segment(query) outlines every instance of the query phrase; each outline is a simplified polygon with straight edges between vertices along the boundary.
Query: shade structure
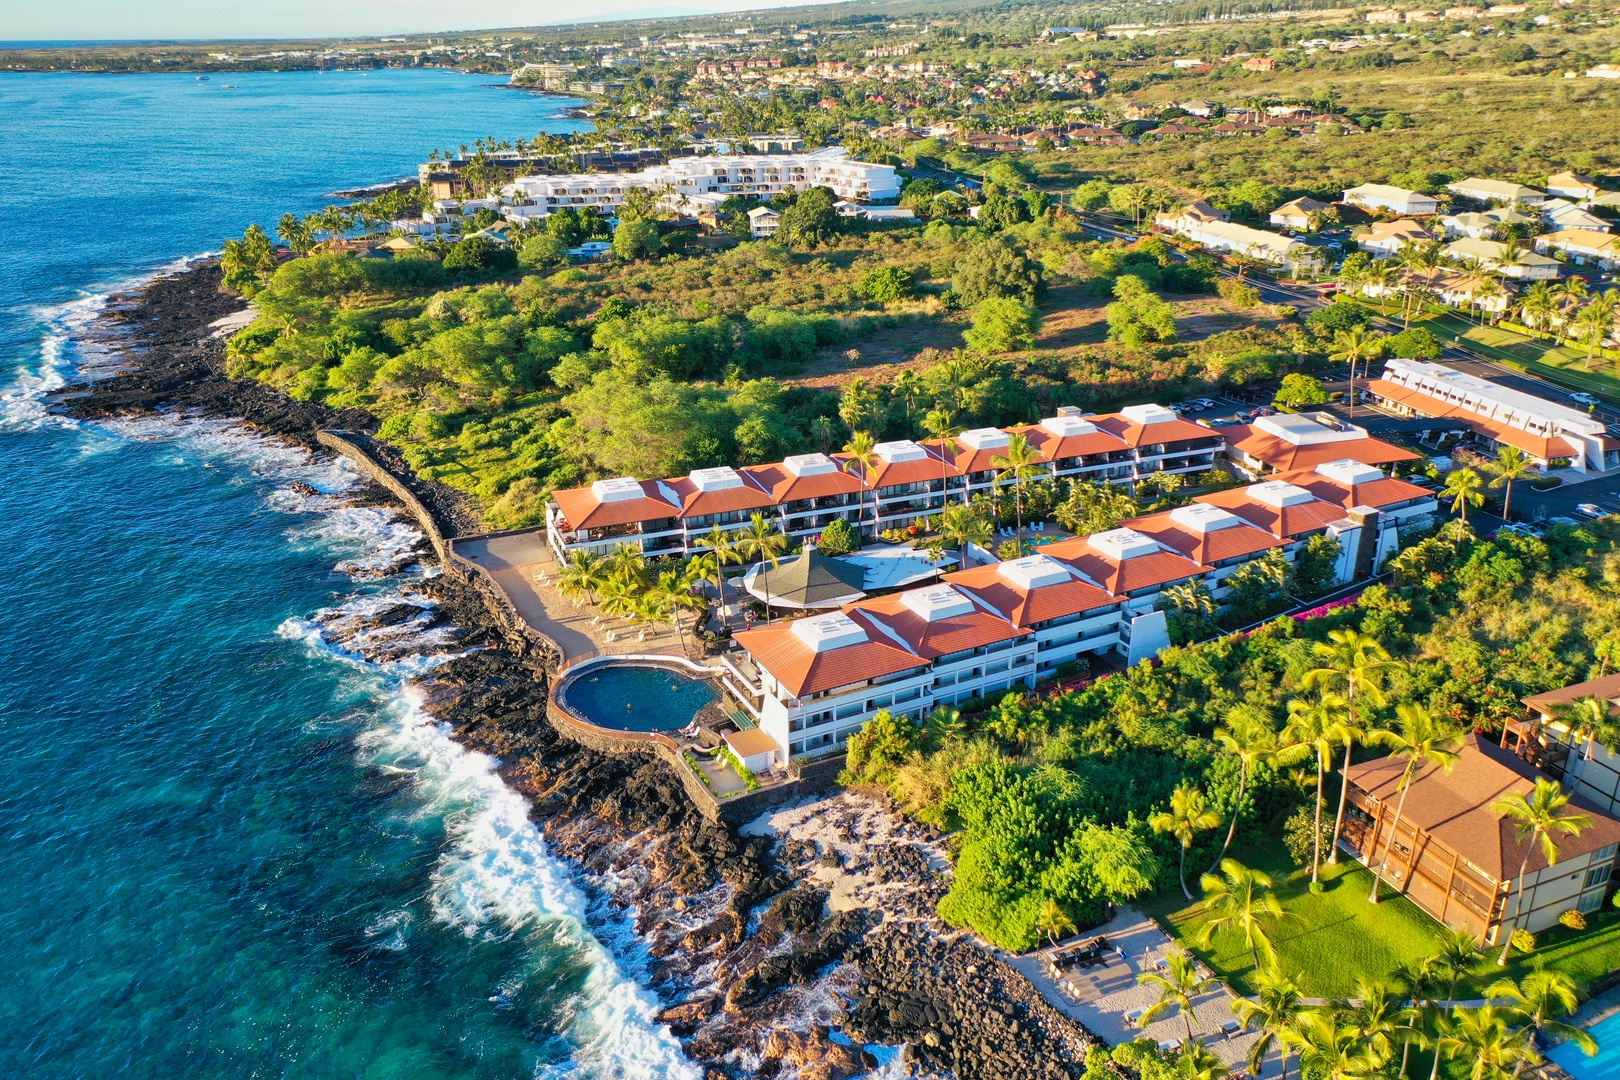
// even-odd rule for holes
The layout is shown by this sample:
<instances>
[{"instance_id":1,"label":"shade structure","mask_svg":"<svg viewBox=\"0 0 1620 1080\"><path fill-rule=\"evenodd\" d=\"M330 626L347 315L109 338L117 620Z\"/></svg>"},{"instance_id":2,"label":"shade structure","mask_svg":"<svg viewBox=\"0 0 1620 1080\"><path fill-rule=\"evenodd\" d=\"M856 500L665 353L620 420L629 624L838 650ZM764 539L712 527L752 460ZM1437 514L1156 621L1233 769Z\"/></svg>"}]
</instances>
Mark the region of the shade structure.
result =
<instances>
[{"instance_id":1,"label":"shade structure","mask_svg":"<svg viewBox=\"0 0 1620 1080\"><path fill-rule=\"evenodd\" d=\"M807 547L804 553L790 560L784 560L774 569L765 564L752 567L743 578L744 588L752 595L777 607L806 609L836 607L862 598L864 574L862 568L822 555L814 547Z\"/></svg>"}]
</instances>

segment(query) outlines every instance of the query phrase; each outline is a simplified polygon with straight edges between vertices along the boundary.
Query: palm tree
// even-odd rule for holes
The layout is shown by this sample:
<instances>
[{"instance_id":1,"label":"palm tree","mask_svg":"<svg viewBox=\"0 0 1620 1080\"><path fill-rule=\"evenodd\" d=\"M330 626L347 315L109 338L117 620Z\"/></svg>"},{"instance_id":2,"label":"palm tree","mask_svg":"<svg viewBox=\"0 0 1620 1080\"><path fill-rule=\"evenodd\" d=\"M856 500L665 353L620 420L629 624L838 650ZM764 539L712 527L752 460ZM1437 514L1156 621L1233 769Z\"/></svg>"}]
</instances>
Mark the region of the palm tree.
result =
<instances>
[{"instance_id":1,"label":"palm tree","mask_svg":"<svg viewBox=\"0 0 1620 1080\"><path fill-rule=\"evenodd\" d=\"M864 489L871 490L871 475L881 458L875 451L876 441L870 433L863 431L854 431L850 441L843 446L842 451L848 456L844 464L845 471L859 473ZM874 493L874 532L878 518L876 498ZM864 497L858 503L858 511L864 514Z\"/></svg>"},{"instance_id":2,"label":"palm tree","mask_svg":"<svg viewBox=\"0 0 1620 1080\"><path fill-rule=\"evenodd\" d=\"M1568 337L1573 326L1573 312L1579 306L1579 302L1589 297L1589 290L1585 277L1573 276L1565 281L1553 285L1552 291L1557 304L1557 314L1559 318L1559 325L1557 333L1557 344L1561 346Z\"/></svg>"},{"instance_id":3,"label":"palm tree","mask_svg":"<svg viewBox=\"0 0 1620 1080\"><path fill-rule=\"evenodd\" d=\"M1487 276L1482 278L1474 291L1473 298L1479 305L1483 322L1488 318L1494 322L1495 316L1486 314L1490 309L1490 301L1508 296L1508 292L1505 286L1496 278Z\"/></svg>"},{"instance_id":4,"label":"palm tree","mask_svg":"<svg viewBox=\"0 0 1620 1080\"><path fill-rule=\"evenodd\" d=\"M1447 992L1444 1008L1448 1015L1452 1010L1457 986L1461 980L1469 975L1482 956L1478 943L1472 935L1465 931L1448 931L1443 935L1440 949L1426 960L1426 965L1438 980L1445 981Z\"/></svg>"},{"instance_id":5,"label":"palm tree","mask_svg":"<svg viewBox=\"0 0 1620 1080\"><path fill-rule=\"evenodd\" d=\"M1557 1019L1573 1013L1581 1002L1578 988L1572 977L1562 972L1535 969L1516 984L1509 978L1499 979L1486 988L1485 995L1493 1003L1504 1001L1509 1009L1518 1016L1535 1037L1574 1042L1586 1056L1594 1056L1598 1048L1596 1041L1583 1029Z\"/></svg>"},{"instance_id":6,"label":"palm tree","mask_svg":"<svg viewBox=\"0 0 1620 1080\"><path fill-rule=\"evenodd\" d=\"M1037 928L1046 934L1050 944L1055 946L1058 936L1074 932L1077 926L1064 907L1049 895L1043 901L1037 917Z\"/></svg>"},{"instance_id":7,"label":"palm tree","mask_svg":"<svg viewBox=\"0 0 1620 1080\"><path fill-rule=\"evenodd\" d=\"M1264 1059L1275 1045L1281 1056L1281 1080L1287 1080L1289 1059L1293 1048L1283 1037L1283 1033L1292 1029L1304 1009L1302 992L1295 979L1285 974L1274 964L1254 975L1257 993L1254 999L1238 998L1232 1004L1233 1011L1246 1028L1259 1028L1261 1033L1252 1046L1247 1064L1250 1076L1259 1076Z\"/></svg>"},{"instance_id":8,"label":"palm tree","mask_svg":"<svg viewBox=\"0 0 1620 1080\"><path fill-rule=\"evenodd\" d=\"M1008 445L1003 452L992 458L991 464L997 471L994 478L994 485L998 490L1004 482L1011 482L1014 486L1018 554L1022 556L1022 507L1023 485L1026 480L1042 473L1039 451L1029 443L1027 437L1021 433L1015 433L1010 436Z\"/></svg>"},{"instance_id":9,"label":"palm tree","mask_svg":"<svg viewBox=\"0 0 1620 1080\"><path fill-rule=\"evenodd\" d=\"M1614 323L1616 314L1620 309L1620 291L1610 288L1600 295L1592 297L1576 318L1576 324L1580 329L1580 338L1587 346L1585 369L1590 370L1592 358L1604 337L1608 335Z\"/></svg>"},{"instance_id":10,"label":"palm tree","mask_svg":"<svg viewBox=\"0 0 1620 1080\"><path fill-rule=\"evenodd\" d=\"M1181 849L1178 870L1179 879L1184 896L1191 902L1193 896L1187 886L1185 878L1185 855L1197 834L1216 828L1221 824L1221 817L1208 808L1203 792L1188 784L1181 784L1172 791L1169 809L1152 815L1148 823L1155 833L1170 833L1179 841Z\"/></svg>"},{"instance_id":11,"label":"palm tree","mask_svg":"<svg viewBox=\"0 0 1620 1080\"><path fill-rule=\"evenodd\" d=\"M658 591L647 591L633 598L631 604L631 612L636 619L643 624L642 640L645 640L645 628L655 628L673 619L673 605Z\"/></svg>"},{"instance_id":12,"label":"palm tree","mask_svg":"<svg viewBox=\"0 0 1620 1080\"><path fill-rule=\"evenodd\" d=\"M1469 506L1480 506L1484 500L1483 488L1485 483L1479 473L1470 466L1454 470L1448 475L1441 493L1443 497L1451 497L1451 511L1460 514L1462 528L1466 529L1466 515Z\"/></svg>"},{"instance_id":13,"label":"palm tree","mask_svg":"<svg viewBox=\"0 0 1620 1080\"><path fill-rule=\"evenodd\" d=\"M1554 717L1563 723L1577 741L1584 739L1586 743L1582 760L1591 761L1595 744L1601 744L1613 754L1620 746L1620 724L1616 723L1610 703L1606 698L1596 695L1587 695L1574 701L1558 705L1554 710Z\"/></svg>"},{"instance_id":14,"label":"palm tree","mask_svg":"<svg viewBox=\"0 0 1620 1080\"><path fill-rule=\"evenodd\" d=\"M1363 361L1369 361L1380 354L1383 335L1368 332L1364 326L1356 326L1348 330L1341 330L1336 332L1330 359L1334 362L1348 362L1350 369L1349 417L1354 418L1356 365Z\"/></svg>"},{"instance_id":15,"label":"palm tree","mask_svg":"<svg viewBox=\"0 0 1620 1080\"><path fill-rule=\"evenodd\" d=\"M1308 1070L1323 1080L1359 1080L1376 1072L1386 1060L1373 1047L1366 1045L1354 1023L1340 1022L1329 1010L1303 1012L1292 1027L1282 1035L1299 1053L1302 1071Z\"/></svg>"},{"instance_id":16,"label":"palm tree","mask_svg":"<svg viewBox=\"0 0 1620 1080\"><path fill-rule=\"evenodd\" d=\"M650 593L668 606L671 619L676 627L682 642L683 653L689 655L684 626L680 618L680 610L692 610L702 606L702 601L692 594L688 580L677 570L668 570L659 575Z\"/></svg>"},{"instance_id":17,"label":"palm tree","mask_svg":"<svg viewBox=\"0 0 1620 1080\"><path fill-rule=\"evenodd\" d=\"M1376 287L1379 291L1380 313L1387 316L1387 301L1390 290L1395 278L1395 271L1386 261L1380 260L1374 262L1364 273L1363 293L1367 287Z\"/></svg>"},{"instance_id":18,"label":"palm tree","mask_svg":"<svg viewBox=\"0 0 1620 1080\"><path fill-rule=\"evenodd\" d=\"M952 437L959 432L960 428L956 421L954 411L946 408L933 408L921 420L921 427L928 436L939 441L939 449L941 464L941 507L945 508L947 501L948 475L950 464L946 457L946 451ZM969 499L969 493L965 482L963 488L963 504L966 505Z\"/></svg>"},{"instance_id":19,"label":"palm tree","mask_svg":"<svg viewBox=\"0 0 1620 1080\"><path fill-rule=\"evenodd\" d=\"M1311 651L1324 665L1306 672L1301 686L1308 690L1319 686L1335 690L1344 689L1346 705L1346 719L1339 732L1344 744L1344 774L1332 836L1333 844L1328 863L1335 864L1338 858L1337 844L1342 828L1348 792L1348 773L1354 744L1358 741L1371 745L1381 742L1386 733L1361 723L1356 711L1358 692L1375 707L1384 704L1380 684L1383 678L1395 665L1386 649L1372 636L1350 628L1329 631L1329 641L1316 643Z\"/></svg>"},{"instance_id":20,"label":"palm tree","mask_svg":"<svg viewBox=\"0 0 1620 1080\"><path fill-rule=\"evenodd\" d=\"M1511 520L1510 514L1512 485L1516 481L1525 479L1533 475L1535 470L1529 458L1519 448L1503 444L1498 450L1490 469L1495 475L1489 486L1493 487L1505 486L1503 516L1504 520Z\"/></svg>"},{"instance_id":21,"label":"palm tree","mask_svg":"<svg viewBox=\"0 0 1620 1080\"><path fill-rule=\"evenodd\" d=\"M1503 796L1492 803L1489 809L1512 823L1525 850L1517 876L1515 912L1512 924L1516 924L1522 909L1524 877L1532 851L1539 845L1549 868L1558 862L1558 845L1555 835L1577 836L1593 824L1593 818L1586 813L1567 809L1572 797L1554 780L1539 776L1528 798L1519 792ZM1496 963L1504 967L1512 945L1511 923L1506 929L1504 945Z\"/></svg>"},{"instance_id":22,"label":"palm tree","mask_svg":"<svg viewBox=\"0 0 1620 1080\"><path fill-rule=\"evenodd\" d=\"M960 710L944 705L939 705L934 708L923 722L923 735L925 743L932 747L937 748L961 736L967 729Z\"/></svg>"},{"instance_id":23,"label":"palm tree","mask_svg":"<svg viewBox=\"0 0 1620 1080\"><path fill-rule=\"evenodd\" d=\"M1192 1041L1191 1017L1194 999L1219 987L1220 980L1202 977L1198 971L1196 961L1184 950L1174 949L1165 953L1165 972L1143 972L1137 976L1138 984L1157 988L1160 999L1143 1013L1138 1022L1144 1028L1175 1007L1184 1020L1188 1041Z\"/></svg>"},{"instance_id":24,"label":"palm tree","mask_svg":"<svg viewBox=\"0 0 1620 1080\"><path fill-rule=\"evenodd\" d=\"M1406 1076L1411 1050L1415 1044L1421 1049L1432 1046L1430 1035L1439 1021L1440 1013L1435 999L1442 982L1433 964L1427 961L1399 965L1392 974L1411 1000L1401 1010L1398 1034L1402 1042L1401 1063L1397 1075L1403 1080Z\"/></svg>"},{"instance_id":25,"label":"palm tree","mask_svg":"<svg viewBox=\"0 0 1620 1080\"><path fill-rule=\"evenodd\" d=\"M1222 749L1238 758L1240 765L1240 782L1227 834L1219 854L1207 873L1212 873L1225 857L1234 836L1236 824L1243 808L1249 776L1256 765L1276 762L1284 751L1284 747L1268 715L1253 707L1240 704L1227 712L1225 727L1215 729L1214 738ZM1295 753L1294 760L1302 755Z\"/></svg>"},{"instance_id":26,"label":"palm tree","mask_svg":"<svg viewBox=\"0 0 1620 1080\"><path fill-rule=\"evenodd\" d=\"M576 550L570 554L559 575L558 588L563 595L576 601L583 596L596 603L596 592L606 580L607 574L599 557L582 550Z\"/></svg>"},{"instance_id":27,"label":"palm tree","mask_svg":"<svg viewBox=\"0 0 1620 1080\"><path fill-rule=\"evenodd\" d=\"M942 538L958 547L961 566L966 568L966 549L969 545L986 546L993 540L993 529L991 524L967 506L953 505L946 509L940 519L939 526Z\"/></svg>"},{"instance_id":28,"label":"palm tree","mask_svg":"<svg viewBox=\"0 0 1620 1080\"><path fill-rule=\"evenodd\" d=\"M717 523L700 541L709 548L702 565L705 578L715 584L719 593L721 612L721 624L725 625L724 611L726 603L724 567L729 564L740 564L744 558L737 544Z\"/></svg>"},{"instance_id":29,"label":"palm tree","mask_svg":"<svg viewBox=\"0 0 1620 1080\"><path fill-rule=\"evenodd\" d=\"M1202 632L1212 624L1219 610L1219 605L1205 580L1195 579L1170 586L1161 592L1158 604L1164 610L1174 613L1191 622Z\"/></svg>"},{"instance_id":30,"label":"palm tree","mask_svg":"<svg viewBox=\"0 0 1620 1080\"><path fill-rule=\"evenodd\" d=\"M1394 848L1412 778L1418 768L1428 764L1447 773L1456 763L1464 732L1454 726L1441 722L1427 708L1415 703L1402 703L1397 708L1399 730L1385 735L1385 743L1392 748L1392 757L1405 759L1405 765L1396 789L1400 794L1382 861L1376 870L1369 902L1376 904L1380 887ZM1376 850L1377 838L1375 834L1373 851L1369 851L1369 863Z\"/></svg>"},{"instance_id":31,"label":"palm tree","mask_svg":"<svg viewBox=\"0 0 1620 1080\"><path fill-rule=\"evenodd\" d=\"M1222 1080L1229 1072L1228 1067L1206 1047L1196 1040L1183 1041L1182 1046L1173 1063L1176 1080Z\"/></svg>"},{"instance_id":32,"label":"palm tree","mask_svg":"<svg viewBox=\"0 0 1620 1080\"><path fill-rule=\"evenodd\" d=\"M751 515L749 527L745 530L739 540L739 545L746 559L760 561L760 575L765 585L765 604L767 621L770 617L770 592L768 576L765 569L767 565L773 570L779 566L779 556L788 545L788 538L761 513L756 511Z\"/></svg>"},{"instance_id":33,"label":"palm tree","mask_svg":"<svg viewBox=\"0 0 1620 1080\"><path fill-rule=\"evenodd\" d=\"M1447 1026L1447 1032L1440 1040L1436 1052L1437 1059L1442 1051L1470 1062L1469 1080L1494 1080L1516 1074L1527 1064L1539 1063L1540 1057L1524 1030L1515 1030L1508 1023L1509 1013L1492 1005L1458 1010Z\"/></svg>"},{"instance_id":34,"label":"palm tree","mask_svg":"<svg viewBox=\"0 0 1620 1080\"><path fill-rule=\"evenodd\" d=\"M1343 738L1348 713L1346 700L1338 694L1322 693L1313 701L1297 699L1288 704L1289 719L1280 738L1286 748L1304 747L1314 751L1317 763L1317 775L1313 837L1312 882L1318 881L1321 857L1320 836L1325 776L1333 750Z\"/></svg>"},{"instance_id":35,"label":"palm tree","mask_svg":"<svg viewBox=\"0 0 1620 1080\"><path fill-rule=\"evenodd\" d=\"M1281 920L1286 915L1273 891L1275 883L1268 874L1245 866L1233 859L1222 859L1221 864L1222 875L1204 874L1200 880L1205 911L1208 917L1199 939L1200 946L1208 948L1216 933L1225 930L1237 930L1243 933L1255 969L1259 970L1261 949L1271 958L1273 946L1263 923L1268 920Z\"/></svg>"},{"instance_id":36,"label":"palm tree","mask_svg":"<svg viewBox=\"0 0 1620 1080\"><path fill-rule=\"evenodd\" d=\"M1537 281L1530 286L1520 298L1519 309L1524 322L1533 331L1539 331L1545 328L1559 308L1557 298L1546 281Z\"/></svg>"}]
</instances>

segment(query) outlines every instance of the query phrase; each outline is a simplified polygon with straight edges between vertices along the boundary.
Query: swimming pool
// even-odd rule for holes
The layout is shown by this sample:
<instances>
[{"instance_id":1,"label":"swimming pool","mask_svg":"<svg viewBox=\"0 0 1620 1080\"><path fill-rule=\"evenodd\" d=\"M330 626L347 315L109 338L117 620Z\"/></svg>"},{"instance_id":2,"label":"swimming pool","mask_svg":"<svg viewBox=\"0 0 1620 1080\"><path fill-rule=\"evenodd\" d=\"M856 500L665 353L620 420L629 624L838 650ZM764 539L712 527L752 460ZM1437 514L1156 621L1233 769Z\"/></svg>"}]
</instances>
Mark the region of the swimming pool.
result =
<instances>
[{"instance_id":1,"label":"swimming pool","mask_svg":"<svg viewBox=\"0 0 1620 1080\"><path fill-rule=\"evenodd\" d=\"M1547 1051L1547 1057L1577 1080L1620 1080L1620 1012L1601 1020L1586 1030L1599 1044L1598 1054L1588 1059L1573 1042L1564 1042Z\"/></svg>"},{"instance_id":2,"label":"swimming pool","mask_svg":"<svg viewBox=\"0 0 1620 1080\"><path fill-rule=\"evenodd\" d=\"M700 709L718 699L718 694L711 682L693 677L670 667L647 663L609 663L587 669L571 677L563 686L561 696L563 703L580 718L604 728L642 732L664 731L687 725Z\"/></svg>"}]
</instances>

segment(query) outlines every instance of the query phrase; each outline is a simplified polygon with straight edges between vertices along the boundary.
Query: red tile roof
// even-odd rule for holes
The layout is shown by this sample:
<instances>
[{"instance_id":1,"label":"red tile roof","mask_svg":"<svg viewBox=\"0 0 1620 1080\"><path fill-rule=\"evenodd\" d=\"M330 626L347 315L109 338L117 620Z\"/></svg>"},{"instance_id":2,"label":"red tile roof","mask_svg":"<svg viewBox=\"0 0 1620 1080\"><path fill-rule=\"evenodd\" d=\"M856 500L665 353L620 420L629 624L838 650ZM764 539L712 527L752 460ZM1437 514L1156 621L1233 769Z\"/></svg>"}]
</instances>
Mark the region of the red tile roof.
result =
<instances>
[{"instance_id":1,"label":"red tile roof","mask_svg":"<svg viewBox=\"0 0 1620 1080\"><path fill-rule=\"evenodd\" d=\"M590 487L555 491L553 495L570 529L602 528L641 522L673 518L679 515L679 508L663 497L656 482L642 481L640 485L644 493L642 497L610 502L601 502Z\"/></svg>"},{"instance_id":2,"label":"red tile roof","mask_svg":"<svg viewBox=\"0 0 1620 1080\"><path fill-rule=\"evenodd\" d=\"M868 634L868 641L819 652L812 649L794 633L791 621L739 632L734 636L737 642L792 695L799 697L854 684L924 666L928 661L892 643L881 630L867 624L857 612L850 616L862 623Z\"/></svg>"},{"instance_id":3,"label":"red tile roof","mask_svg":"<svg viewBox=\"0 0 1620 1080\"><path fill-rule=\"evenodd\" d=\"M1028 631L1018 629L1005 620L976 607L971 613L937 619L931 622L921 617L902 602L902 594L897 594L862 601L844 610L859 612L890 627L920 655L929 659L1027 635Z\"/></svg>"},{"instance_id":4,"label":"red tile roof","mask_svg":"<svg viewBox=\"0 0 1620 1080\"><path fill-rule=\"evenodd\" d=\"M1434 491L1406 481L1388 477L1355 484L1347 484L1322 475L1311 469L1277 475L1276 479L1302 487L1319 499L1348 509L1359 506L1381 508L1420 499L1436 497Z\"/></svg>"},{"instance_id":5,"label":"red tile roof","mask_svg":"<svg viewBox=\"0 0 1620 1080\"><path fill-rule=\"evenodd\" d=\"M1379 465L1418 459L1421 455L1375 438L1369 438L1310 445L1296 445L1250 425L1234 425L1216 430L1227 439L1230 446L1278 471L1307 469L1336 460L1351 459L1364 464Z\"/></svg>"},{"instance_id":6,"label":"red tile roof","mask_svg":"<svg viewBox=\"0 0 1620 1080\"><path fill-rule=\"evenodd\" d=\"M944 575L946 582L974 595L1019 628L1072 614L1115 606L1122 601L1095 586L1077 579L1024 590L998 573L999 564L990 564Z\"/></svg>"},{"instance_id":7,"label":"red tile roof","mask_svg":"<svg viewBox=\"0 0 1620 1080\"><path fill-rule=\"evenodd\" d=\"M1219 438L1219 433L1213 429L1182 420L1164 421L1143 426L1116 413L1090 418L1098 428L1117 436L1130 447L1183 442L1195 440Z\"/></svg>"},{"instance_id":8,"label":"red tile roof","mask_svg":"<svg viewBox=\"0 0 1620 1080\"><path fill-rule=\"evenodd\" d=\"M863 491L864 487L859 477L841 470L799 477L780 464L766 464L738 470L761 487L770 492L776 503L783 504L800 500L850 494Z\"/></svg>"},{"instance_id":9,"label":"red tile roof","mask_svg":"<svg viewBox=\"0 0 1620 1080\"><path fill-rule=\"evenodd\" d=\"M1116 596L1123 596L1135 591L1181 581L1209 572L1210 568L1173 551L1163 551L1117 560L1089 543L1089 537L1077 537L1042 547L1041 552L1066 563Z\"/></svg>"},{"instance_id":10,"label":"red tile roof","mask_svg":"<svg viewBox=\"0 0 1620 1080\"><path fill-rule=\"evenodd\" d=\"M1324 529L1331 522L1344 518L1344 509L1336 504L1319 500L1278 508L1250 497L1244 488L1235 489L1198 496L1194 500L1225 508L1252 524L1277 536L1290 539Z\"/></svg>"},{"instance_id":11,"label":"red tile roof","mask_svg":"<svg viewBox=\"0 0 1620 1080\"><path fill-rule=\"evenodd\" d=\"M1039 450L1043 460L1054 461L1099 454L1128 449L1127 444L1118 435L1102 430L1086 434L1060 437L1038 425L1031 425L1026 427L1011 429L1023 433L1031 444Z\"/></svg>"},{"instance_id":12,"label":"red tile roof","mask_svg":"<svg viewBox=\"0 0 1620 1080\"><path fill-rule=\"evenodd\" d=\"M1179 524L1171 518L1171 510L1120 522L1120 527L1128 527L1150 537L1195 563L1211 567L1223 561L1260 553L1275 547L1284 547L1287 542L1262 529L1247 524L1217 529L1202 533Z\"/></svg>"},{"instance_id":13,"label":"red tile roof","mask_svg":"<svg viewBox=\"0 0 1620 1080\"><path fill-rule=\"evenodd\" d=\"M745 474L741 474L743 479L742 486L716 490L702 491L688 478L666 481L667 485L681 501L682 509L680 516L684 518L766 508L775 504L770 492L760 487L757 481Z\"/></svg>"}]
</instances>

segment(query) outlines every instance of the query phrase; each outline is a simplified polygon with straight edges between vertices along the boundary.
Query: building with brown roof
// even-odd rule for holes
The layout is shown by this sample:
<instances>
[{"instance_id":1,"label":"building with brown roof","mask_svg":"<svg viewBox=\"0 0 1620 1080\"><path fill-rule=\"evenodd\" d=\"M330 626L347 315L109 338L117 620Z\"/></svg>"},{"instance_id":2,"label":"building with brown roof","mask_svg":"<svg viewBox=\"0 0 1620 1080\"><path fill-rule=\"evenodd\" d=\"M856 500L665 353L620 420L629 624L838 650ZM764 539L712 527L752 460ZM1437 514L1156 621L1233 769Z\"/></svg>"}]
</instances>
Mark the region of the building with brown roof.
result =
<instances>
[{"instance_id":1,"label":"building with brown roof","mask_svg":"<svg viewBox=\"0 0 1620 1080\"><path fill-rule=\"evenodd\" d=\"M1404 461L1418 460L1421 455L1370 436L1366 428L1347 423L1326 412L1277 415L1257 418L1251 424L1227 426L1217 429L1226 441L1228 458L1245 473L1257 477L1270 473L1308 469L1333 461L1349 459L1369 465L1382 466Z\"/></svg>"},{"instance_id":2,"label":"building with brown roof","mask_svg":"<svg viewBox=\"0 0 1620 1080\"><path fill-rule=\"evenodd\" d=\"M1388 855L1387 882L1440 922L1469 932L1487 944L1500 943L1504 926L1540 931L1556 924L1561 913L1573 909L1591 913L1603 905L1620 841L1620 820L1576 794L1573 808L1592 816L1593 824L1578 835L1558 838L1558 861L1550 866L1539 846L1530 846L1521 909L1516 896L1517 880L1528 842L1511 822L1490 808L1501 797L1530 792L1540 772L1513 753L1470 732L1451 770L1426 763L1415 769L1405 795L1398 832L1394 827L1404 761L1393 756L1351 765L1347 771L1349 809L1343 839L1368 866L1380 866Z\"/></svg>"},{"instance_id":3,"label":"building with brown roof","mask_svg":"<svg viewBox=\"0 0 1620 1080\"><path fill-rule=\"evenodd\" d=\"M1523 698L1530 714L1525 720L1508 721L1501 743L1580 795L1612 813L1620 808L1620 752L1609 750L1588 731L1575 730L1580 726L1570 711L1587 698L1604 702L1610 719L1620 723L1620 672Z\"/></svg>"}]
</instances>

